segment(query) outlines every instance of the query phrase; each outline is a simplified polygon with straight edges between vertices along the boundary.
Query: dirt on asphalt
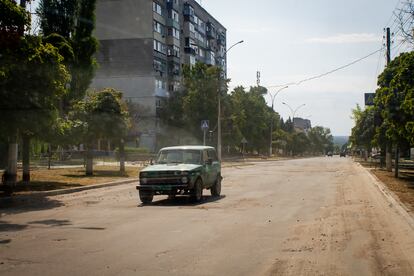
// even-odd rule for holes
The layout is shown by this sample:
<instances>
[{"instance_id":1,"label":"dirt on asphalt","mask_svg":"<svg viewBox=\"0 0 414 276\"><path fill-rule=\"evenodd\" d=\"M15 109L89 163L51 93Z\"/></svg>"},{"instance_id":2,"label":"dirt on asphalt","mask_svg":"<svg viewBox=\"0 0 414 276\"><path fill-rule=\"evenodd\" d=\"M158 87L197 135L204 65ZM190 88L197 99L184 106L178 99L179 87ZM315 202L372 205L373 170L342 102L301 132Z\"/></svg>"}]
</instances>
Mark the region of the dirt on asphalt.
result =
<instances>
[{"instance_id":1,"label":"dirt on asphalt","mask_svg":"<svg viewBox=\"0 0 414 276\"><path fill-rule=\"evenodd\" d=\"M138 198L134 185L130 184L67 195L46 198L47 202L27 209L21 208L0 209L0 275L66 275L296 275L414 275L414 231L406 216L401 215L399 208L385 197L372 177L366 170L349 159L342 159L334 157L271 162L259 162L249 166L236 166L223 169L224 178L222 196L218 198L211 197L206 190L202 204L194 204L185 197L169 200L165 197L157 197L151 205L138 204Z\"/></svg>"}]
</instances>

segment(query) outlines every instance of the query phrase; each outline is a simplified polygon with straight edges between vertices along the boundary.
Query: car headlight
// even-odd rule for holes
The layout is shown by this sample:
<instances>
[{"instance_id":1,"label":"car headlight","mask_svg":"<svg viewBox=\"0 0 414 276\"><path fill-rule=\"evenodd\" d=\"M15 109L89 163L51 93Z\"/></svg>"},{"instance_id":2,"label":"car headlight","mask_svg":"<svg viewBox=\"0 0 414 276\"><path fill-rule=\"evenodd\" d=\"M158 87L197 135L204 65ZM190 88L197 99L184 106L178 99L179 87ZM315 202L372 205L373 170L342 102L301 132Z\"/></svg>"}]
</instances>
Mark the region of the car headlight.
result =
<instances>
[{"instance_id":1,"label":"car headlight","mask_svg":"<svg viewBox=\"0 0 414 276\"><path fill-rule=\"evenodd\" d=\"M182 171L181 174L187 176L185 175L189 175L189 172L187 171Z\"/></svg>"},{"instance_id":2,"label":"car headlight","mask_svg":"<svg viewBox=\"0 0 414 276\"><path fill-rule=\"evenodd\" d=\"M143 172L139 175L142 177L146 177L147 175L147 173L145 172Z\"/></svg>"},{"instance_id":3,"label":"car headlight","mask_svg":"<svg viewBox=\"0 0 414 276\"><path fill-rule=\"evenodd\" d=\"M183 177L182 176L181 181L183 184L187 184L188 182L188 177Z\"/></svg>"},{"instance_id":4,"label":"car headlight","mask_svg":"<svg viewBox=\"0 0 414 276\"><path fill-rule=\"evenodd\" d=\"M145 178L141 178L140 181L141 184L146 184L147 183L147 179Z\"/></svg>"}]
</instances>

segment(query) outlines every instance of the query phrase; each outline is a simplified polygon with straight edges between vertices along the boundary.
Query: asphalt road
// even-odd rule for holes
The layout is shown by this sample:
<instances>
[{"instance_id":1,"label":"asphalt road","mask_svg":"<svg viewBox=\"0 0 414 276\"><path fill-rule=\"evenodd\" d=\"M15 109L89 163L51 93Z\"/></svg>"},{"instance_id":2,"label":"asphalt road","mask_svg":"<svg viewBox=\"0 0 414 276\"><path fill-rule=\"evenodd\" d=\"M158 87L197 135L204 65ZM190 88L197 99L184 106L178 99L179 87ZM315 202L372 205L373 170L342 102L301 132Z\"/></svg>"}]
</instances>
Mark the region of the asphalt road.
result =
<instances>
[{"instance_id":1,"label":"asphalt road","mask_svg":"<svg viewBox=\"0 0 414 276\"><path fill-rule=\"evenodd\" d=\"M170 201L163 197L155 198L154 205L140 207L134 185L125 185L47 198L39 202L27 202L28 207L0 209L0 275L414 275L414 233L410 219L402 215L397 205L387 200L368 173L349 159L335 157L261 163L224 169L223 196L215 201L206 190L203 204L194 205L183 197Z\"/></svg>"}]
</instances>

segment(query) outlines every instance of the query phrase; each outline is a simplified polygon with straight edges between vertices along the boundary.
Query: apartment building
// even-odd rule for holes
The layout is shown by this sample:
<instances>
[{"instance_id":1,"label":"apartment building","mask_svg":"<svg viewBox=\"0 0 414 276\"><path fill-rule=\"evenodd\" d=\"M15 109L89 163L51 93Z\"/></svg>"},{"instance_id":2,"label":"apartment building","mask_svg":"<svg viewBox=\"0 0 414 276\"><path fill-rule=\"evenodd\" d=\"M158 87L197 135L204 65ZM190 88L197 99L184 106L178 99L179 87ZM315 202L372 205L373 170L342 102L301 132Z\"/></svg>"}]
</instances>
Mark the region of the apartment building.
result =
<instances>
[{"instance_id":1,"label":"apartment building","mask_svg":"<svg viewBox=\"0 0 414 276\"><path fill-rule=\"evenodd\" d=\"M140 120L136 128L140 146L148 148L152 151L157 151L157 138L163 131L163 127L159 119L159 114L165 100L170 95L180 89L181 75L183 64L193 65L198 62L219 66L226 72L226 29L198 3L192 0L98 0L96 14L96 30L95 35L99 41L100 45L97 57L99 68L92 84L93 88L113 87L123 92L126 99L139 105L141 111Z\"/></svg>"},{"instance_id":2,"label":"apartment building","mask_svg":"<svg viewBox=\"0 0 414 276\"><path fill-rule=\"evenodd\" d=\"M310 130L312 126L311 127L311 122L310 120L297 117L295 117L296 118L293 118L294 127L298 130L306 133Z\"/></svg>"}]
</instances>

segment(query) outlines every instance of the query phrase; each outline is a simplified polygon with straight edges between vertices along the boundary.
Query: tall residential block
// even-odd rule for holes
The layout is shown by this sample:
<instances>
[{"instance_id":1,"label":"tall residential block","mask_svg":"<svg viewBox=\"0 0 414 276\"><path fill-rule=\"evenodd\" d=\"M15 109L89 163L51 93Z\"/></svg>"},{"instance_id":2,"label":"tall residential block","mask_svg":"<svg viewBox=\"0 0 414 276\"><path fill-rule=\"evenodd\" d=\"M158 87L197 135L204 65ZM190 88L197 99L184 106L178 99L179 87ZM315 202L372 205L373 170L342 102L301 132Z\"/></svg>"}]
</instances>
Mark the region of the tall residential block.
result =
<instances>
[{"instance_id":1,"label":"tall residential block","mask_svg":"<svg viewBox=\"0 0 414 276\"><path fill-rule=\"evenodd\" d=\"M92 87L98 89L108 87L113 87L123 92L125 99L140 105L140 118L139 123L136 127L140 146L154 151L158 148L157 137L164 131L160 122L159 114L167 97L180 89L182 67L186 64L193 65L198 62L219 66L226 72L226 29L203 8L200 4L193 0L98 0L96 14L96 36L100 44L97 58L99 65Z\"/></svg>"}]
</instances>

